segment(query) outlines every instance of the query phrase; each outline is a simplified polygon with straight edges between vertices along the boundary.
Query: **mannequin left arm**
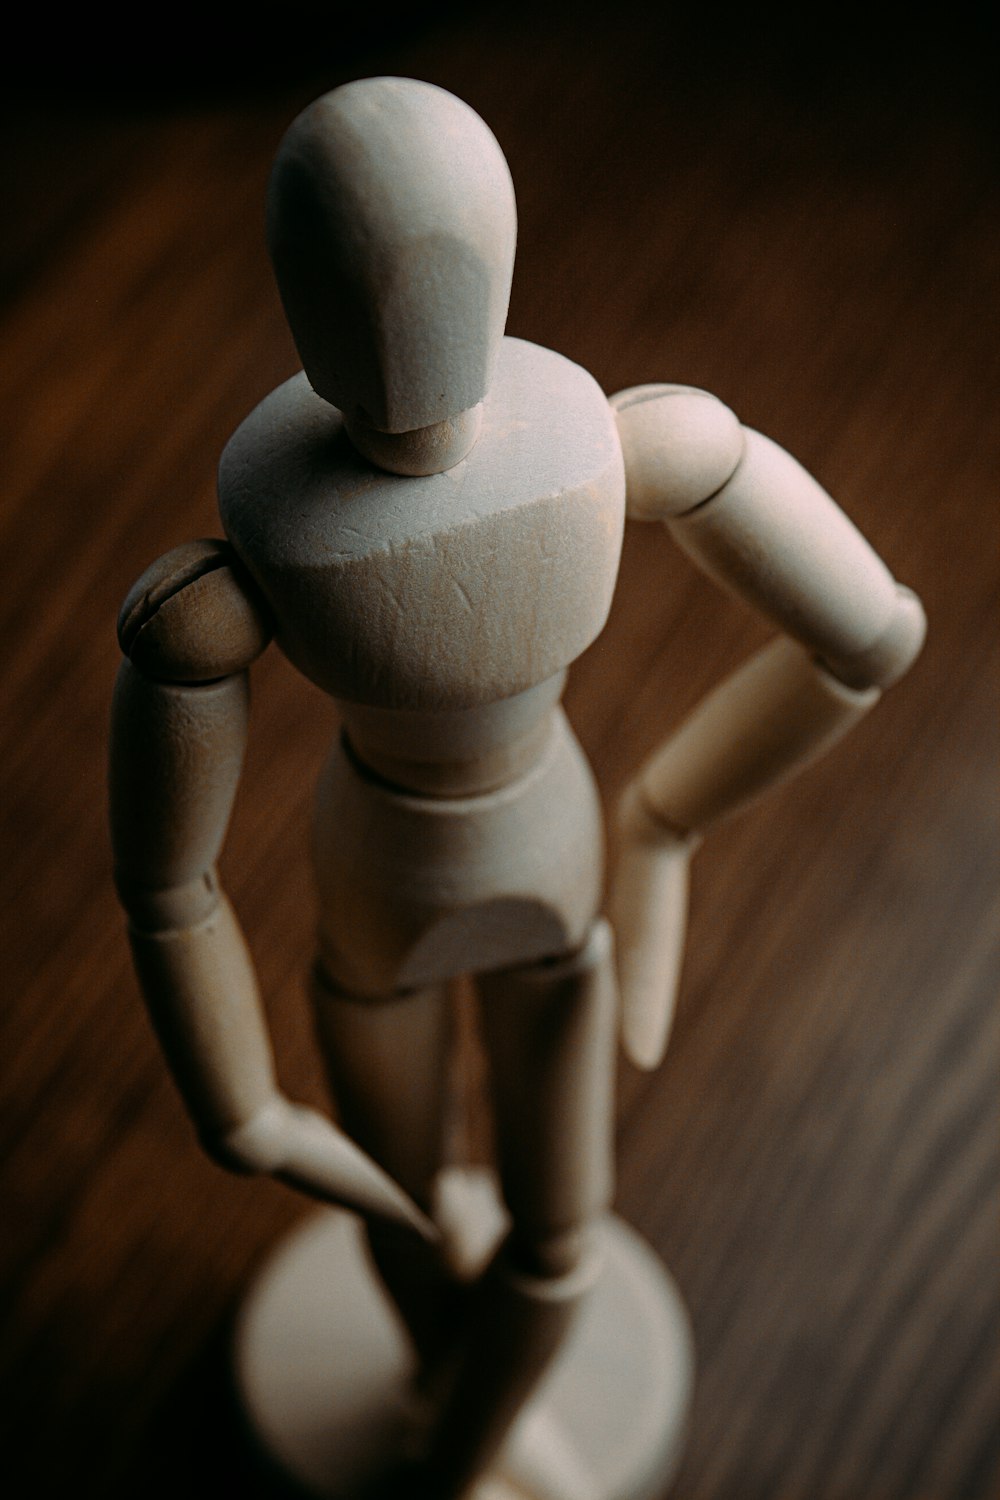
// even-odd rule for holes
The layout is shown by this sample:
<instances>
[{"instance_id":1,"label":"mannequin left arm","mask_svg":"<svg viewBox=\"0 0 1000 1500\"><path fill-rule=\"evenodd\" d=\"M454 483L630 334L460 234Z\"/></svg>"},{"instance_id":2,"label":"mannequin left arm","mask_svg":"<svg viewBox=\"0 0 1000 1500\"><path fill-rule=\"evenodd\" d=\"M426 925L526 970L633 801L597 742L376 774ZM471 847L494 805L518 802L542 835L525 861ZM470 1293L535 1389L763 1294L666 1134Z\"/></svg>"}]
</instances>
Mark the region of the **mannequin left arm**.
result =
<instances>
[{"instance_id":1,"label":"mannequin left arm","mask_svg":"<svg viewBox=\"0 0 1000 1500\"><path fill-rule=\"evenodd\" d=\"M784 632L706 697L642 768L626 790L621 814L622 854L612 897L623 994L623 1035L627 1053L640 1067L656 1066L665 1046L682 952L689 857L707 827L820 756L861 719L911 664L922 646L926 623L917 597L897 584L874 550L810 475L775 443L741 426L721 401L686 387L646 386L612 398L625 458L629 515L662 520L685 551L718 583L758 609Z\"/></svg>"}]
</instances>

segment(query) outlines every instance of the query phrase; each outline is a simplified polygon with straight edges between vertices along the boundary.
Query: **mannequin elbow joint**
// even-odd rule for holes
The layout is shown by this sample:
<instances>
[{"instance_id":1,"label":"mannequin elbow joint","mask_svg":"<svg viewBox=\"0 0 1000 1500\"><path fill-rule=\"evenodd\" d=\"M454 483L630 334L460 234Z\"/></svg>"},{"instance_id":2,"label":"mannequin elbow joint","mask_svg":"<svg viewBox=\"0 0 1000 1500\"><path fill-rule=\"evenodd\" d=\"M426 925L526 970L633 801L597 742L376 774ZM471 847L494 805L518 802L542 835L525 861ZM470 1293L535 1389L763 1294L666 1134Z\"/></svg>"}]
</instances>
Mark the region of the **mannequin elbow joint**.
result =
<instances>
[{"instance_id":1,"label":"mannequin elbow joint","mask_svg":"<svg viewBox=\"0 0 1000 1500\"><path fill-rule=\"evenodd\" d=\"M920 599L908 588L898 585L895 608L886 625L877 638L863 651L841 661L827 662L833 673L848 686L858 688L877 687L884 690L902 678L918 657L926 635L926 617Z\"/></svg>"}]
</instances>

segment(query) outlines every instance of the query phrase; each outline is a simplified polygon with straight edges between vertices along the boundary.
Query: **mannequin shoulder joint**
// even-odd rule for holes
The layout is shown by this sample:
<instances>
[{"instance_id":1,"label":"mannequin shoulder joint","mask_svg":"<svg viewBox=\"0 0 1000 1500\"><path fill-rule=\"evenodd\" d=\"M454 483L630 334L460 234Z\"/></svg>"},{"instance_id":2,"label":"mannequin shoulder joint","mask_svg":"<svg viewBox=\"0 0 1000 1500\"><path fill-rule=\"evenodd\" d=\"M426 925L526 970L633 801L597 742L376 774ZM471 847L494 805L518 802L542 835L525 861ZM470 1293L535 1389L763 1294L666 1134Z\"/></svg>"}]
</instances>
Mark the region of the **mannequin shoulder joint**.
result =
<instances>
[{"instance_id":1,"label":"mannequin shoulder joint","mask_svg":"<svg viewBox=\"0 0 1000 1500\"><path fill-rule=\"evenodd\" d=\"M201 540L183 544L158 559L142 574L125 599L118 619L118 638L123 651L142 674L155 679L177 683L207 682L245 670L267 646L273 631L267 607L228 542Z\"/></svg>"},{"instance_id":2,"label":"mannequin shoulder joint","mask_svg":"<svg viewBox=\"0 0 1000 1500\"><path fill-rule=\"evenodd\" d=\"M611 398L625 461L627 515L636 520L667 520L683 514L709 499L729 480L741 460L744 444L743 430L736 416L725 404L705 391L681 385L655 384L629 388Z\"/></svg>"}]
</instances>

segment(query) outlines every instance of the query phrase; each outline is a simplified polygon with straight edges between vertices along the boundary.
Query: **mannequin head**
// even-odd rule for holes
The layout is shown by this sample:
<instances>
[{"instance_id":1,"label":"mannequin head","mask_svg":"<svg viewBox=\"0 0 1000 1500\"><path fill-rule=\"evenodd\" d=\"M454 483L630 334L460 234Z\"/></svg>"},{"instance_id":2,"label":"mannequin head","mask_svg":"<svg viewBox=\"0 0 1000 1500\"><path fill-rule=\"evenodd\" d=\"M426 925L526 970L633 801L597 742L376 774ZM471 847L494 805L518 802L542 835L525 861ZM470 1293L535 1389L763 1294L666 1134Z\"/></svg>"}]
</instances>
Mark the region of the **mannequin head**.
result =
<instances>
[{"instance_id":1,"label":"mannequin head","mask_svg":"<svg viewBox=\"0 0 1000 1500\"><path fill-rule=\"evenodd\" d=\"M386 467L395 467L392 455L422 443L396 436L433 429L433 440L425 444L435 467L447 467L457 445L469 451L478 430L477 408L487 393L506 318L516 236L516 215L510 174L497 141L477 114L454 96L432 85L408 79L376 78L349 83L318 99L295 120L281 144L272 174L268 200L268 233L272 258L289 324L308 378L316 392L341 410L356 444Z\"/></svg>"}]
</instances>

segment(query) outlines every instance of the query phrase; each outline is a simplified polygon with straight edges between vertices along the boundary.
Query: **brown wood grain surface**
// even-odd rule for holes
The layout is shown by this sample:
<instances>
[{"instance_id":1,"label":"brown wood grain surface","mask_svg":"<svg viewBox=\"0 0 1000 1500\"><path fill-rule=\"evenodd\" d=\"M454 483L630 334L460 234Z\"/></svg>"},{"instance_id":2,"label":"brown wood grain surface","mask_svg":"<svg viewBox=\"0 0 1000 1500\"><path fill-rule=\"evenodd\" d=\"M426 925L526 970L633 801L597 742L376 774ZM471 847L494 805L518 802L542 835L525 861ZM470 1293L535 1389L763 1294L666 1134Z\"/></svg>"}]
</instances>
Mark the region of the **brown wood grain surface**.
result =
<instances>
[{"instance_id":1,"label":"brown wood grain surface","mask_svg":"<svg viewBox=\"0 0 1000 1500\"><path fill-rule=\"evenodd\" d=\"M632 5L613 13L527 6L500 13L435 12L396 41L374 27L351 47L303 5L316 39L268 75L266 37L246 62L226 48L195 77L167 26L165 67L150 43L122 81L67 52L34 78L29 57L3 105L2 349L3 783L0 1244L3 1465L15 1495L273 1495L273 1484L249 1469L226 1393L226 1323L256 1262L303 1208L280 1186L229 1178L200 1155L156 1049L134 983L109 879L103 770L117 605L139 570L176 541L218 532L212 485L218 451L250 407L296 367L262 245L262 197L271 151L296 110L322 89L358 73L407 73L447 85L485 115L508 155L520 199L520 248L509 330L581 361L608 390L659 378L706 386L810 467L928 606L930 641L915 670L829 760L714 834L699 853L680 1011L669 1059L653 1077L621 1070L618 1206L671 1266L691 1310L700 1361L689 1443L673 1493L681 1500L980 1500L1000 1494L997 749L998 197L988 78L970 8L900 32L824 10L790 25ZM260 966L283 1082L298 1098L324 1100L302 991L313 922L306 849L313 779L335 724L331 707L272 651L254 671L253 741L223 870ZM765 637L764 627L698 577L661 531L629 525L618 595L606 634L573 668L567 706L610 803L630 770L699 695Z\"/></svg>"}]
</instances>

